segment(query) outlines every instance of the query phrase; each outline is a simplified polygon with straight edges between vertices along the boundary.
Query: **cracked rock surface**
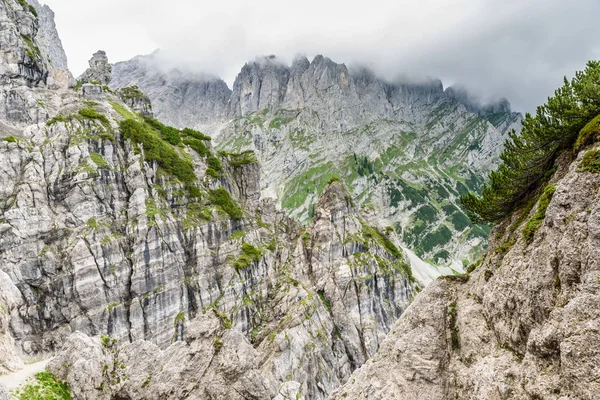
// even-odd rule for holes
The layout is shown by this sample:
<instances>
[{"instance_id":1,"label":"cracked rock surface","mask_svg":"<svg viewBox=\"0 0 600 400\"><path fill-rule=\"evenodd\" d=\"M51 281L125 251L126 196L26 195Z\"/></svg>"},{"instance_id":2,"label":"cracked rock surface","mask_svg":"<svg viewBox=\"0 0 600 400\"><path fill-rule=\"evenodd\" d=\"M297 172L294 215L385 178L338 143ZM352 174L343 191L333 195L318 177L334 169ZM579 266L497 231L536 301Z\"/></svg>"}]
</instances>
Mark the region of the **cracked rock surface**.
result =
<instances>
[{"instance_id":1,"label":"cracked rock surface","mask_svg":"<svg viewBox=\"0 0 600 400\"><path fill-rule=\"evenodd\" d=\"M583 151L571 161L566 155L559 162L559 170L551 182L558 185L547 210L543 224L529 244L521 235L522 225L512 233L510 227L517 215L497 228L489 251L483 261L466 282L444 279L431 284L415 301L395 324L376 356L353 374L345 385L336 391L331 399L456 399L596 399L600 391L598 368L600 356L600 213L599 174L579 171ZM496 251L502 243L512 243L508 250Z\"/></svg>"}]
</instances>

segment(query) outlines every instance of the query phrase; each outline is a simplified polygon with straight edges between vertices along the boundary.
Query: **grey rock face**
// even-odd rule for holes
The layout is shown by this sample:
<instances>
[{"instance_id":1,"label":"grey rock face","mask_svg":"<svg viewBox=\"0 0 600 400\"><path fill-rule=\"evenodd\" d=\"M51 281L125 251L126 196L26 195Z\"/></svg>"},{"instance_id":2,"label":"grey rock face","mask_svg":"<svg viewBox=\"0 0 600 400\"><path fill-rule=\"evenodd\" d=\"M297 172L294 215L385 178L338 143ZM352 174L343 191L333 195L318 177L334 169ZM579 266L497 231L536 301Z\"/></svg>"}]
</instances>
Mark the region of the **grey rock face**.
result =
<instances>
[{"instance_id":1,"label":"grey rock face","mask_svg":"<svg viewBox=\"0 0 600 400\"><path fill-rule=\"evenodd\" d=\"M36 0L28 0L29 4L33 5L38 12L39 30L36 40L43 55L49 61L51 69L68 70L67 56L64 50L54 21L55 15L52 9L48 6L44 4L43 6Z\"/></svg>"},{"instance_id":2,"label":"grey rock face","mask_svg":"<svg viewBox=\"0 0 600 400\"><path fill-rule=\"evenodd\" d=\"M8 390L2 385L0 385L0 400L10 400L10 395Z\"/></svg>"},{"instance_id":3,"label":"grey rock face","mask_svg":"<svg viewBox=\"0 0 600 400\"><path fill-rule=\"evenodd\" d=\"M96 83L102 85L108 85L112 78L112 66L108 62L108 58L105 51L100 50L93 55L89 62L90 67L77 79L83 83Z\"/></svg>"},{"instance_id":4,"label":"grey rock face","mask_svg":"<svg viewBox=\"0 0 600 400\"><path fill-rule=\"evenodd\" d=\"M158 347L148 342L140 341L119 347L110 343L103 345L97 337L93 339L79 333L73 334L67 341L61 354L51 362L49 370L66 381L77 399L111 399L116 397L142 399L182 398L189 397L211 399L269 399L275 396L278 386L276 381L261 376L258 352L240 331L224 329L217 315L212 311L195 319L188 328L185 342L179 342L163 351ZM86 352L82 355L80 349Z\"/></svg>"},{"instance_id":5,"label":"grey rock face","mask_svg":"<svg viewBox=\"0 0 600 400\"><path fill-rule=\"evenodd\" d=\"M118 94L122 101L126 104L134 111L144 116L149 117L154 117L151 101L148 96L141 92L137 86L132 86L124 88L118 90Z\"/></svg>"},{"instance_id":6,"label":"grey rock face","mask_svg":"<svg viewBox=\"0 0 600 400\"><path fill-rule=\"evenodd\" d=\"M175 317L175 343L163 350L146 340L118 346L104 338L104 349L98 339L91 339L79 332L72 335L50 368L60 379L64 379L79 398L155 398L193 396L200 398L268 399L292 394L314 399L323 399L344 381L351 372L374 354L393 321L402 313L412 295L412 284L402 277L403 261L391 257L384 248L362 236L366 222L358 216L341 184L329 185L319 204L317 223L304 235L294 224L279 231L276 252L247 269L238 271L240 276L229 282L234 291L240 294L230 299L229 288L194 318ZM277 217L267 203L260 206L263 229ZM105 369L104 365L117 366L115 373ZM290 243L286 237L291 234L296 237ZM275 223L280 227L285 219ZM198 379L189 379L190 373Z\"/></svg>"},{"instance_id":7,"label":"grey rock face","mask_svg":"<svg viewBox=\"0 0 600 400\"><path fill-rule=\"evenodd\" d=\"M0 286L0 352L3 371L18 369L22 362L46 357L59 349L67 336L78 331L72 348L68 346L56 373L68 380L77 396L91 398L102 395L100 387L103 381L106 393L129 393L136 399L142 387L123 387L124 382L93 372L115 363L113 355L97 350L98 341L81 335L110 335L118 348L134 342L157 353L157 357L173 357L173 370L164 372L174 384L151 388L160 393L209 390L212 396L235 396L234 390L251 397L277 396L278 386L284 385L283 395L298 394L315 399L324 399L356 369L373 355L392 324L410 303L418 283L411 280L404 254L391 244L398 241L396 234L372 227L375 216L354 206L344 188L336 182L329 185L315 211L315 224L304 228L277 209L272 201L260 199L260 166L251 160L239 161L244 156L220 155L221 176L207 174L209 163L214 167L215 152L206 140L207 150L199 153L182 143L171 150L192 164L198 179L185 185L143 158L145 153L118 130L122 118L139 119L118 94L92 83L83 85L81 91L22 86L18 89L32 100L44 99L45 123L2 127L4 133L15 133L15 139L0 141ZM198 387L179 384L200 364L180 362L186 356L214 354L219 339L224 346ZM197 334L192 321L212 312L219 318L220 327ZM232 219L224 210L229 196L245 211L242 219ZM132 346L131 362L125 361L125 369L139 364L138 351ZM92 107L107 119L80 111ZM94 65L103 70L104 56ZM156 358L153 366L163 364L163 358ZM202 323L201 329L208 329L213 322ZM240 364L229 362L237 354Z\"/></svg>"},{"instance_id":8,"label":"grey rock face","mask_svg":"<svg viewBox=\"0 0 600 400\"><path fill-rule=\"evenodd\" d=\"M250 113L266 109L272 111L279 109L285 97L286 89L290 74L289 68L276 60L275 56L270 56L257 59L255 62L244 65L233 86L233 92L231 97L230 110L230 115L235 116L246 115Z\"/></svg>"},{"instance_id":9,"label":"grey rock face","mask_svg":"<svg viewBox=\"0 0 600 400\"><path fill-rule=\"evenodd\" d=\"M43 59L42 55L36 42L39 26L39 22L29 7L22 6L18 1L8 0L0 3L0 21L2 21L2 28L0 32L0 41L6 45L2 55L2 65L0 72L4 84L8 83L36 85L45 81L48 71L47 61Z\"/></svg>"},{"instance_id":10,"label":"grey rock face","mask_svg":"<svg viewBox=\"0 0 600 400\"><path fill-rule=\"evenodd\" d=\"M0 374L2 374L19 369L23 367L23 362L18 356L13 337L11 336L10 327L11 314L15 311L21 303L21 297L19 292L6 273L0 270Z\"/></svg>"},{"instance_id":11,"label":"grey rock face","mask_svg":"<svg viewBox=\"0 0 600 400\"><path fill-rule=\"evenodd\" d=\"M113 79L110 86L115 89L137 86L143 93L147 94L152 104L154 113L157 118L167 124L180 128L190 127L212 135L218 134L221 126L229 120L227 111L231 93L225 82L217 78L170 69L165 70L161 67L160 54L156 53L148 56L140 56L128 61L117 63L113 66Z\"/></svg>"},{"instance_id":12,"label":"grey rock face","mask_svg":"<svg viewBox=\"0 0 600 400\"><path fill-rule=\"evenodd\" d=\"M376 356L356 372L331 399L384 399L391 398L414 399L594 399L600 392L597 371L600 355L599 347L600 253L600 196L594 188L600 183L600 175L578 170L584 151L572 163L566 156L559 162L559 170L552 182L557 184L556 191L548 207L543 224L529 244L521 235L522 225L512 233L509 227L514 221L507 221L497 228L488 253L467 282L440 280L429 286L415 301L397 322ZM515 243L506 251L495 251L504 243Z\"/></svg>"},{"instance_id":13,"label":"grey rock face","mask_svg":"<svg viewBox=\"0 0 600 400\"><path fill-rule=\"evenodd\" d=\"M45 112L38 101L42 101L38 93L30 88L45 86L49 69L48 61L44 58L36 41L40 24L32 11L33 6L23 6L20 2L12 0L0 2L0 42L3 46L0 56L0 119L6 124L19 129L29 124L44 120Z\"/></svg>"}]
</instances>

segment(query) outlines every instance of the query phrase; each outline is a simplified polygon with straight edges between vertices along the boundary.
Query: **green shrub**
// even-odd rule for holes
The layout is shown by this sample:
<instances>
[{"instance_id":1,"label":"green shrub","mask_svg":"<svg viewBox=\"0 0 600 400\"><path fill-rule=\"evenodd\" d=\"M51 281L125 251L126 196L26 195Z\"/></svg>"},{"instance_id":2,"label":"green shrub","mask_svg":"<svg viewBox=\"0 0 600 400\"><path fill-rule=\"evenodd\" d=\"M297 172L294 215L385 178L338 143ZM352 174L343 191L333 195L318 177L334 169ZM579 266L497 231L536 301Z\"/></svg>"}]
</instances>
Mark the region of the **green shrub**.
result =
<instances>
[{"instance_id":1,"label":"green shrub","mask_svg":"<svg viewBox=\"0 0 600 400\"><path fill-rule=\"evenodd\" d=\"M251 258L247 256L242 254L236 260L233 265L236 270L241 270L248 267L252 264L252 260Z\"/></svg>"},{"instance_id":2,"label":"green shrub","mask_svg":"<svg viewBox=\"0 0 600 400\"><path fill-rule=\"evenodd\" d=\"M221 350L223 346L223 342L220 338L216 338L213 342L214 352L214 354L218 354Z\"/></svg>"},{"instance_id":3,"label":"green shrub","mask_svg":"<svg viewBox=\"0 0 600 400\"><path fill-rule=\"evenodd\" d=\"M318 291L318 294L323 304L329 313L330 311L331 313L331 306L325 295L324 291Z\"/></svg>"},{"instance_id":4,"label":"green shrub","mask_svg":"<svg viewBox=\"0 0 600 400\"><path fill-rule=\"evenodd\" d=\"M66 122L71 119L62 115L58 115L54 117L47 121L46 122L46 126L50 126L58 122Z\"/></svg>"},{"instance_id":5,"label":"green shrub","mask_svg":"<svg viewBox=\"0 0 600 400\"><path fill-rule=\"evenodd\" d=\"M282 119L279 117L275 117L277 118L272 119L269 124L269 128L274 129L279 129L282 125Z\"/></svg>"},{"instance_id":6,"label":"green shrub","mask_svg":"<svg viewBox=\"0 0 600 400\"><path fill-rule=\"evenodd\" d=\"M103 132L99 134L99 138L102 139L106 139L114 143L114 137L112 133L104 132Z\"/></svg>"},{"instance_id":7,"label":"green shrub","mask_svg":"<svg viewBox=\"0 0 600 400\"><path fill-rule=\"evenodd\" d=\"M148 117L144 117L144 121L153 128L158 131L161 137L168 142L173 145L177 145L181 143L181 138L179 134L179 130L173 127L168 126L163 124L157 120L153 118Z\"/></svg>"},{"instance_id":8,"label":"green shrub","mask_svg":"<svg viewBox=\"0 0 600 400\"><path fill-rule=\"evenodd\" d=\"M145 98L146 96L139 88L137 85L133 85L135 86L126 87L119 89L119 92L123 98L127 100L137 98Z\"/></svg>"},{"instance_id":9,"label":"green shrub","mask_svg":"<svg viewBox=\"0 0 600 400\"><path fill-rule=\"evenodd\" d=\"M547 208L554 193L556 189L556 185L552 184L551 185L547 185L539 199L537 209L535 213L527 222L524 227L522 231L523 236L527 243L530 243L535 233L541 226L544 220Z\"/></svg>"},{"instance_id":10,"label":"green shrub","mask_svg":"<svg viewBox=\"0 0 600 400\"><path fill-rule=\"evenodd\" d=\"M237 205L230 195L223 187L214 190L210 190L210 199L211 203L219 207L229 215L232 219L237 220L242 219L243 215L242 209Z\"/></svg>"},{"instance_id":11,"label":"green shrub","mask_svg":"<svg viewBox=\"0 0 600 400\"><path fill-rule=\"evenodd\" d=\"M8 136L3 139L4 141L9 143L13 143L17 142L17 139L13 136Z\"/></svg>"},{"instance_id":12,"label":"green shrub","mask_svg":"<svg viewBox=\"0 0 600 400\"><path fill-rule=\"evenodd\" d=\"M20 5L26 8L37 18L38 18L38 14L36 8L32 5L28 4L26 0L19 0L17 1L21 4Z\"/></svg>"},{"instance_id":13,"label":"green shrub","mask_svg":"<svg viewBox=\"0 0 600 400\"><path fill-rule=\"evenodd\" d=\"M258 248L248 243L242 243L242 250L240 256L236 260L233 265L236 270L240 270L248 267L254 262L258 262L262 256L262 251Z\"/></svg>"},{"instance_id":14,"label":"green shrub","mask_svg":"<svg viewBox=\"0 0 600 400\"><path fill-rule=\"evenodd\" d=\"M206 175L215 178L220 178L221 174L215 171L215 170L211 168L207 168L206 173Z\"/></svg>"},{"instance_id":15,"label":"green shrub","mask_svg":"<svg viewBox=\"0 0 600 400\"><path fill-rule=\"evenodd\" d=\"M231 153L222 151L218 153L223 156L228 158L229 164L234 167L238 167L244 165L258 162L253 150L249 150L241 153Z\"/></svg>"},{"instance_id":16,"label":"green shrub","mask_svg":"<svg viewBox=\"0 0 600 400\"><path fill-rule=\"evenodd\" d=\"M109 102L113 108L121 118L126 119L134 119L134 120L138 119L134 113L130 111L123 105L122 104L112 100L109 100Z\"/></svg>"},{"instance_id":17,"label":"green shrub","mask_svg":"<svg viewBox=\"0 0 600 400\"><path fill-rule=\"evenodd\" d=\"M457 305L456 301L451 302L448 307L448 312L449 322L451 333L451 343L452 349L456 350L460 349L460 341L458 329L457 324Z\"/></svg>"},{"instance_id":18,"label":"green shrub","mask_svg":"<svg viewBox=\"0 0 600 400\"><path fill-rule=\"evenodd\" d=\"M246 232L242 230L237 230L233 232L232 233L228 239L229 240L239 240L243 239L246 235Z\"/></svg>"},{"instance_id":19,"label":"green shrub","mask_svg":"<svg viewBox=\"0 0 600 400\"><path fill-rule=\"evenodd\" d=\"M585 172L600 173L600 150L595 149L586 152L583 157L578 170L581 172Z\"/></svg>"},{"instance_id":20,"label":"green shrub","mask_svg":"<svg viewBox=\"0 0 600 400\"><path fill-rule=\"evenodd\" d=\"M248 243L243 243L242 248L242 254L243 254L249 257L254 261L259 261L262 255L262 251L258 248Z\"/></svg>"},{"instance_id":21,"label":"green shrub","mask_svg":"<svg viewBox=\"0 0 600 400\"><path fill-rule=\"evenodd\" d=\"M495 249L496 254L506 254L515 243L516 241L514 237L511 237Z\"/></svg>"},{"instance_id":22,"label":"green shrub","mask_svg":"<svg viewBox=\"0 0 600 400\"><path fill-rule=\"evenodd\" d=\"M28 379L25 385L17 389L12 392L13 396L18 400L35 400L39 399L64 400L69 400L72 398L69 390L66 384L56 379L52 374L47 371L43 371L36 374L34 378Z\"/></svg>"},{"instance_id":23,"label":"green shrub","mask_svg":"<svg viewBox=\"0 0 600 400\"><path fill-rule=\"evenodd\" d=\"M91 152L90 155L91 160L99 167L109 167L109 164L105 161L104 157L100 154L95 152Z\"/></svg>"},{"instance_id":24,"label":"green shrub","mask_svg":"<svg viewBox=\"0 0 600 400\"><path fill-rule=\"evenodd\" d=\"M183 324L185 321L185 313L182 311L177 314L174 320L174 327L176 328L179 324Z\"/></svg>"},{"instance_id":25,"label":"green shrub","mask_svg":"<svg viewBox=\"0 0 600 400\"><path fill-rule=\"evenodd\" d=\"M149 125L130 119L119 122L121 133L122 131L124 139L130 139L131 141L143 145L145 160L149 162L155 161L162 168L168 173L173 174L183 182L188 183L197 180L193 168L193 164L189 161L182 158L170 144L160 138L155 131Z\"/></svg>"},{"instance_id":26,"label":"green shrub","mask_svg":"<svg viewBox=\"0 0 600 400\"><path fill-rule=\"evenodd\" d=\"M277 241L274 239L273 239L267 243L266 248L268 250L271 252L275 252L275 251L277 247Z\"/></svg>"},{"instance_id":27,"label":"green shrub","mask_svg":"<svg viewBox=\"0 0 600 400\"><path fill-rule=\"evenodd\" d=\"M186 136L194 138L200 140L208 141L212 140L212 138L198 131L190 129L191 128L184 128L181 132L181 136Z\"/></svg>"},{"instance_id":28,"label":"green shrub","mask_svg":"<svg viewBox=\"0 0 600 400\"><path fill-rule=\"evenodd\" d=\"M188 185L186 188L187 191L190 196L195 198L199 198L202 196L201 192L199 188L195 186Z\"/></svg>"},{"instance_id":29,"label":"green shrub","mask_svg":"<svg viewBox=\"0 0 600 400\"><path fill-rule=\"evenodd\" d=\"M102 345L105 348L109 348L113 346L117 343L117 340L116 339L106 335L102 334L100 334L100 337Z\"/></svg>"},{"instance_id":30,"label":"green shrub","mask_svg":"<svg viewBox=\"0 0 600 400\"><path fill-rule=\"evenodd\" d=\"M104 114L98 113L95 109L91 107L87 107L79 110L78 113L80 117L91 120L97 120L101 122L106 128L110 129L110 123L108 119Z\"/></svg>"},{"instance_id":31,"label":"green shrub","mask_svg":"<svg viewBox=\"0 0 600 400\"><path fill-rule=\"evenodd\" d=\"M217 172L218 172L222 171L222 167L221 163L218 158L216 158L212 153L207 157L207 162L208 168L210 168Z\"/></svg>"},{"instance_id":32,"label":"green shrub","mask_svg":"<svg viewBox=\"0 0 600 400\"><path fill-rule=\"evenodd\" d=\"M471 273L478 267L479 267L483 260L483 259L484 258L480 259L476 262L469 265L466 269L466 273L470 274Z\"/></svg>"},{"instance_id":33,"label":"green shrub","mask_svg":"<svg viewBox=\"0 0 600 400\"><path fill-rule=\"evenodd\" d=\"M212 212L209 206L203 207L199 202L195 202L188 205L186 214L182 220L182 222L184 229L191 229L199 226L205 221L210 221L212 218Z\"/></svg>"},{"instance_id":34,"label":"green shrub","mask_svg":"<svg viewBox=\"0 0 600 400\"><path fill-rule=\"evenodd\" d=\"M387 236L383 234L376 228L370 226L363 222L363 227L362 232L363 236L366 240L370 239L374 241L386 250L390 254L395 257L399 259L404 259L403 254L399 250Z\"/></svg>"},{"instance_id":35,"label":"green shrub","mask_svg":"<svg viewBox=\"0 0 600 400\"><path fill-rule=\"evenodd\" d=\"M210 155L210 151L203 141L198 139L184 139L182 143L188 146L198 153L198 155L202 157L206 157Z\"/></svg>"},{"instance_id":36,"label":"green shrub","mask_svg":"<svg viewBox=\"0 0 600 400\"><path fill-rule=\"evenodd\" d=\"M95 231L99 229L100 225L99 224L95 218L90 218L87 222L87 227Z\"/></svg>"}]
</instances>

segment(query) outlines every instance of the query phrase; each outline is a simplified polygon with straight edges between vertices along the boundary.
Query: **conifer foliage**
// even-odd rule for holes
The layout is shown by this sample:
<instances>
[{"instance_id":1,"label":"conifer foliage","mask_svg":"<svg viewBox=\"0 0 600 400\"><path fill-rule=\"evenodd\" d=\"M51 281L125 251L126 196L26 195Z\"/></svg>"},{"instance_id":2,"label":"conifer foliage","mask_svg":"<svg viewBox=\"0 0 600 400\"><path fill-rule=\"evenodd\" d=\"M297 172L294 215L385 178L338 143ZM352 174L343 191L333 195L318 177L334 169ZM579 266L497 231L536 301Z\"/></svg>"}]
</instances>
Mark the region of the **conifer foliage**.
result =
<instances>
[{"instance_id":1,"label":"conifer foliage","mask_svg":"<svg viewBox=\"0 0 600 400\"><path fill-rule=\"evenodd\" d=\"M600 113L600 61L589 61L584 71L577 72L575 77L570 81L565 77L563 86L555 91L554 96L549 98L545 104L537 108L535 116L527 114L524 120L521 133L511 132L500 157L501 163L497 170L490 173L488 182L484 187L481 196L469 193L461 197L461 201L473 222L497 223L503 220L531 194L539 188L551 175L555 160L562 151L572 148L575 143L582 144L578 137L583 128ZM595 137L588 135L586 139Z\"/></svg>"}]
</instances>

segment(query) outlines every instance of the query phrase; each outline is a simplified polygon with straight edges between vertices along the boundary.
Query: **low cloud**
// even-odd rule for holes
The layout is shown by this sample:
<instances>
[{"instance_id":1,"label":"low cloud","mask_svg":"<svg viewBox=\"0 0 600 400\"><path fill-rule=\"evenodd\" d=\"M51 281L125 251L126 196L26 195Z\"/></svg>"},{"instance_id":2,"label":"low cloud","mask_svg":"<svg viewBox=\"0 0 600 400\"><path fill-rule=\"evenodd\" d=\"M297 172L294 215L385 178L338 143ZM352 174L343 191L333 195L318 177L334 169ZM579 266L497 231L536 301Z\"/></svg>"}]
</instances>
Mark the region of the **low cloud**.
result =
<instances>
[{"instance_id":1,"label":"low cloud","mask_svg":"<svg viewBox=\"0 0 600 400\"><path fill-rule=\"evenodd\" d=\"M517 110L532 111L560 86L564 75L570 76L584 67L587 60L600 57L600 26L597 22L600 6L598 0L580 0L568 3L563 0L496 1L486 0L457 0L450 2L430 0L351 2L335 0L306 0L302 2L222 0L218 1L174 0L167 2L160 0L107 0L99 3L86 0L45 0L57 13L57 24L73 71L77 75L84 71L91 53L101 48L107 51L111 61L119 61L160 48L164 66L221 76L230 85L243 64L259 55L274 54L288 64L298 52L312 57L320 53L338 62L367 65L387 79L409 76L418 79L433 77L441 78L445 85L460 84L483 101L506 96Z\"/></svg>"}]
</instances>

